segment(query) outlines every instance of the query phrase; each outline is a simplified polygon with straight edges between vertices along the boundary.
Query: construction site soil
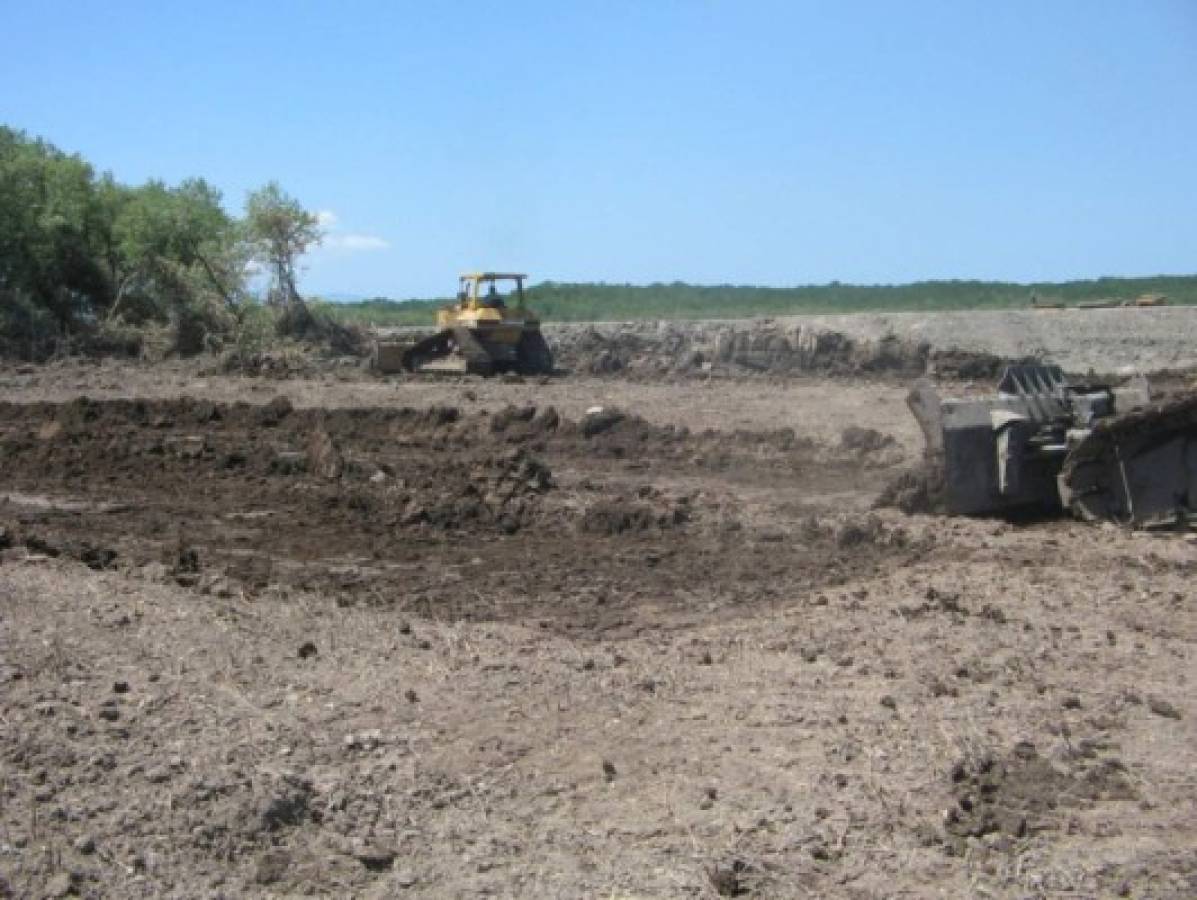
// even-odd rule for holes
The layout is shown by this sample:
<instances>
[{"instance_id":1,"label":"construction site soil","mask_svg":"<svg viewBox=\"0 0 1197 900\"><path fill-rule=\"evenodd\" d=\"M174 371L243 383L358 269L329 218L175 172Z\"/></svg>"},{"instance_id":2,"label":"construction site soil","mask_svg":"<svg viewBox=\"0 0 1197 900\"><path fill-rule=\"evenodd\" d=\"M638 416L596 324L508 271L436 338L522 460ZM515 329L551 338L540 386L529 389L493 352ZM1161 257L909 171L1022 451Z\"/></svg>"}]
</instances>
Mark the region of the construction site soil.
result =
<instances>
[{"instance_id":1,"label":"construction site soil","mask_svg":"<svg viewBox=\"0 0 1197 900\"><path fill-rule=\"evenodd\" d=\"M1197 702L1193 697L1197 545L1188 533L1145 534L1063 520L1019 522L946 518L876 507L877 497L920 457L918 428L902 406L906 373L859 369L851 377L694 365L688 376L597 370L544 380L377 378L351 364L304 362L305 374L245 378L203 361L0 367L0 896L855 897L1189 897L1197 893Z\"/></svg>"}]
</instances>

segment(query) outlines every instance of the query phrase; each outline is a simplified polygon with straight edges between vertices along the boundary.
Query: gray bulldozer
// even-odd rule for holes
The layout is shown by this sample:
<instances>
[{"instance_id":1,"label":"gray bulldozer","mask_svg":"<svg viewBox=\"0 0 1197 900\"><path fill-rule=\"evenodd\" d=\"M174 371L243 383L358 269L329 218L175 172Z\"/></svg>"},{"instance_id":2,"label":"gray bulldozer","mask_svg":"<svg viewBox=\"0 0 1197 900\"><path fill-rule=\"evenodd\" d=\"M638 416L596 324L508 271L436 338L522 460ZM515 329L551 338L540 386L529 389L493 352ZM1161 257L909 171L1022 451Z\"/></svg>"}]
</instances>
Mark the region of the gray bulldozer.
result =
<instances>
[{"instance_id":1,"label":"gray bulldozer","mask_svg":"<svg viewBox=\"0 0 1197 900\"><path fill-rule=\"evenodd\" d=\"M1070 384L1058 366L1032 364L1007 366L994 395L979 398L943 399L928 379L918 381L906 399L926 438L927 461L942 504L952 514L981 515L1031 510L1066 510L1081 518L1144 527L1191 524L1197 520L1197 394L1153 404L1148 383L1140 376L1124 386Z\"/></svg>"}]
</instances>

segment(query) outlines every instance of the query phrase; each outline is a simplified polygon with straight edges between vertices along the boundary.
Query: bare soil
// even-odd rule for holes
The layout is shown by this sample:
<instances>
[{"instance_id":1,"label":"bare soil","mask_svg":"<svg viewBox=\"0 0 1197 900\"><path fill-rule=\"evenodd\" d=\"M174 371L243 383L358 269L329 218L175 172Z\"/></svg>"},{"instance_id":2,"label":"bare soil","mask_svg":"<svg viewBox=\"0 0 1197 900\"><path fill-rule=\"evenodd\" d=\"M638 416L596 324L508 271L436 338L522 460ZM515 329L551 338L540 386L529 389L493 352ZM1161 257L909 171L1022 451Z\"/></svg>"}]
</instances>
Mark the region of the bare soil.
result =
<instances>
[{"instance_id":1,"label":"bare soil","mask_svg":"<svg viewBox=\"0 0 1197 900\"><path fill-rule=\"evenodd\" d=\"M198 364L62 366L0 370L0 807L0 896L306 896L695 897L1084 896L1189 897L1197 893L1197 703L1193 698L1197 548L1190 535L1133 533L1070 522L948 519L873 508L877 496L920 451L898 378L634 378L579 374L546 381L375 379L348 365L270 380L209 374Z\"/></svg>"}]
</instances>

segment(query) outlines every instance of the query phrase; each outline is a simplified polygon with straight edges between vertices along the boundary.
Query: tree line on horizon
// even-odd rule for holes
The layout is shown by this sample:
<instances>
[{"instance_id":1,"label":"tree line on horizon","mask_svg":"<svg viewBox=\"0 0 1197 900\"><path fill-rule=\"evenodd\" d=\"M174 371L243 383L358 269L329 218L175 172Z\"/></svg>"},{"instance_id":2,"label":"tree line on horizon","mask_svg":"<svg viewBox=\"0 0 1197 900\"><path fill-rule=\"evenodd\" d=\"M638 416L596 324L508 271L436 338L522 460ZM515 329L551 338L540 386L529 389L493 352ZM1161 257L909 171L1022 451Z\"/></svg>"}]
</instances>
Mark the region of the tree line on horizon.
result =
<instances>
[{"instance_id":1,"label":"tree line on horizon","mask_svg":"<svg viewBox=\"0 0 1197 900\"><path fill-rule=\"evenodd\" d=\"M296 285L296 260L323 237L316 218L274 182L248 194L240 217L227 212L220 192L202 178L190 178L173 187L157 179L130 186L44 140L0 124L0 354L35 358L79 348L138 353L151 335L173 352L187 354L209 349L257 347L280 335L347 338L333 322L427 325L447 298L399 301L383 298L308 308ZM718 318L806 313L1017 308L1029 305L1031 296L1068 303L1106 299L1127 300L1144 293L1165 293L1173 304L1197 304L1197 276L1160 276L1148 278L1113 278L1045 284L975 281L928 281L904 285L825 284L782 288L731 285L564 283L545 281L527 289L528 304L547 321Z\"/></svg>"},{"instance_id":2,"label":"tree line on horizon","mask_svg":"<svg viewBox=\"0 0 1197 900\"><path fill-rule=\"evenodd\" d=\"M241 218L227 213L220 192L202 178L190 178L173 187L155 179L140 185L121 184L109 173L98 174L84 159L10 127L0 126L0 352L34 359L76 342L118 349L136 345L151 329L161 332L172 350L186 354L212 349L263 327L262 304L252 288L257 280L269 280L264 299L271 323L302 320L307 312L296 287L295 262L302 253L321 239L317 219L273 181L247 196Z\"/></svg>"},{"instance_id":3,"label":"tree line on horizon","mask_svg":"<svg viewBox=\"0 0 1197 900\"><path fill-rule=\"evenodd\" d=\"M778 288L735 285L693 285L681 282L634 285L628 284L543 282L526 288L527 304L545 320L562 322L651 319L733 318L747 316L903 311L942 311L1028 308L1033 301L1073 305L1083 302L1132 300L1144 294L1165 294L1171 304L1197 305L1197 276L1157 276L1138 278L1107 278L1035 284L972 280L925 281L901 285L855 285L839 283ZM401 301L383 298L325 305L331 314L347 322L401 325L424 325L431 322L435 309L450 301L448 297Z\"/></svg>"}]
</instances>

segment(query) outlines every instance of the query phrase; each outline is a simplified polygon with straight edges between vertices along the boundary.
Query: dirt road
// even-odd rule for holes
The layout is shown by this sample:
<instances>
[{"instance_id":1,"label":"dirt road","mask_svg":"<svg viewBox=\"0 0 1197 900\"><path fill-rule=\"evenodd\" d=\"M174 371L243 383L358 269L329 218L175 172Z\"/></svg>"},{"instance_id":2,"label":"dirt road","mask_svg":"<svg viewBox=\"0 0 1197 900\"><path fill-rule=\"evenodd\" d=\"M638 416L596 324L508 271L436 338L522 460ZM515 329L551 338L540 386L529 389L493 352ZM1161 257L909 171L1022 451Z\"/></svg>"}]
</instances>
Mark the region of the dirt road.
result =
<instances>
[{"instance_id":1,"label":"dirt road","mask_svg":"<svg viewBox=\"0 0 1197 900\"><path fill-rule=\"evenodd\" d=\"M203 375L192 365L68 367L0 371L0 772L0 896L427 896L574 897L1191 896L1197 891L1194 664L1197 546L1186 534L1144 535L1056 520L1024 523L933 518L871 508L880 488L919 452L898 379L673 378L656 380L579 376L547 382L378 380L346 367L306 378L265 380Z\"/></svg>"}]
</instances>

